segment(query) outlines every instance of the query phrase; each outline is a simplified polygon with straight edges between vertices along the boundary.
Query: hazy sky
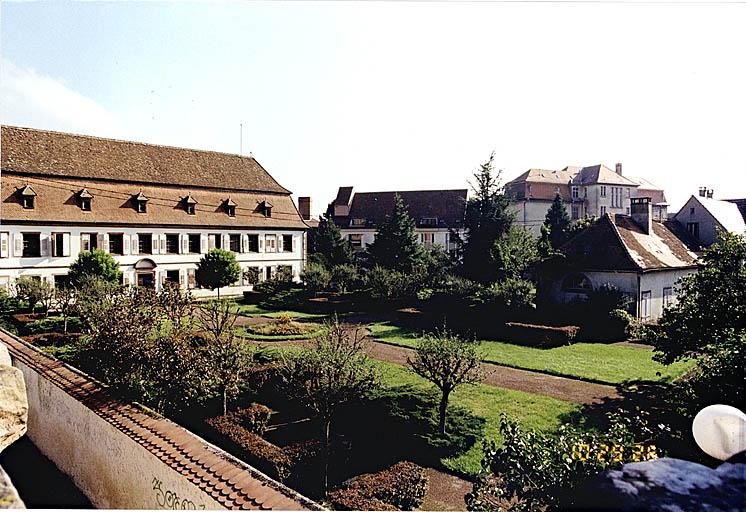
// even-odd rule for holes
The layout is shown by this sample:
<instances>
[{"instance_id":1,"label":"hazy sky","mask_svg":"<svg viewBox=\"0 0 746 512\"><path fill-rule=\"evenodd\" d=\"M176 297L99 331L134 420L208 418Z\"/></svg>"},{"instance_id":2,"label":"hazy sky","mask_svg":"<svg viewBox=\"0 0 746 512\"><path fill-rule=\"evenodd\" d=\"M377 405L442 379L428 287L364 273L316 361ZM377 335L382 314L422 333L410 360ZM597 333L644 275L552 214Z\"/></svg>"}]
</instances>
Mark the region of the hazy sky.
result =
<instances>
[{"instance_id":1,"label":"hazy sky","mask_svg":"<svg viewBox=\"0 0 746 512\"><path fill-rule=\"evenodd\" d=\"M3 123L238 153L239 125L243 122L243 152L250 152L285 186L298 195L312 195L315 212L322 211L341 185L352 185L359 191L465 187L473 170L493 151L507 181L531 167L549 168L622 162L625 174L643 176L664 187L675 210L702 184L714 188L716 198L746 197L746 4L534 3L441 2L165 3L107 2L103 3L1 3L0 115Z\"/></svg>"}]
</instances>

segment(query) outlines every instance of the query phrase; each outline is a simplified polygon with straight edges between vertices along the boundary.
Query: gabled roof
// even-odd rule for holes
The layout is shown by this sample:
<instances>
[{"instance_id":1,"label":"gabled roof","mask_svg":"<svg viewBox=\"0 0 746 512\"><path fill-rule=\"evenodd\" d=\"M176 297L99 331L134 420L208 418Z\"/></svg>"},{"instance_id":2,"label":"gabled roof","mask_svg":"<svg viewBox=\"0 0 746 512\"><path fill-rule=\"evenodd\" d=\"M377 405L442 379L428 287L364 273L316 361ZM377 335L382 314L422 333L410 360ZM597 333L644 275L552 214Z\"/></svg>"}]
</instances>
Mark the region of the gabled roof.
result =
<instances>
[{"instance_id":1,"label":"gabled roof","mask_svg":"<svg viewBox=\"0 0 746 512\"><path fill-rule=\"evenodd\" d=\"M289 194L288 190L278 184L254 158L232 154L174 147L10 126L2 126L2 154L1 167L3 172L10 171L27 174L156 184L266 192Z\"/></svg>"},{"instance_id":2,"label":"gabled roof","mask_svg":"<svg viewBox=\"0 0 746 512\"><path fill-rule=\"evenodd\" d=\"M78 197L82 199L92 199L93 195L89 192L87 188L82 188L78 194Z\"/></svg>"},{"instance_id":3,"label":"gabled roof","mask_svg":"<svg viewBox=\"0 0 746 512\"><path fill-rule=\"evenodd\" d=\"M685 205L676 215L677 218L687 208L688 204L693 200L702 205L723 228L731 233L742 234L746 233L746 222L742 216L737 204L732 202L694 195L692 195Z\"/></svg>"},{"instance_id":4,"label":"gabled roof","mask_svg":"<svg viewBox=\"0 0 746 512\"><path fill-rule=\"evenodd\" d=\"M141 189L139 192L134 198L135 201L142 201L147 202L148 200L148 199L143 193Z\"/></svg>"},{"instance_id":5,"label":"gabled roof","mask_svg":"<svg viewBox=\"0 0 746 512\"><path fill-rule=\"evenodd\" d=\"M19 192L21 196L37 196L36 192L33 189L30 185L26 184Z\"/></svg>"},{"instance_id":6,"label":"gabled roof","mask_svg":"<svg viewBox=\"0 0 746 512\"><path fill-rule=\"evenodd\" d=\"M348 205L352 194L353 186L346 186L344 187L339 187L337 196L334 201L335 205Z\"/></svg>"},{"instance_id":7,"label":"gabled roof","mask_svg":"<svg viewBox=\"0 0 746 512\"><path fill-rule=\"evenodd\" d=\"M650 197L653 204L661 205L662 204L668 205L663 189L655 185L647 179L640 177L635 177L629 176L628 179L633 182L638 184L637 193L637 197Z\"/></svg>"},{"instance_id":8,"label":"gabled roof","mask_svg":"<svg viewBox=\"0 0 746 512\"><path fill-rule=\"evenodd\" d=\"M184 202L187 204L191 204L195 205L198 204L196 200L192 197L191 193L190 193L184 198Z\"/></svg>"},{"instance_id":9,"label":"gabled roof","mask_svg":"<svg viewBox=\"0 0 746 512\"><path fill-rule=\"evenodd\" d=\"M370 227L374 227L382 222L393 211L395 195L399 195L407 206L411 218L419 224L422 218L438 218L438 227L460 227L463 222L467 192L466 188L455 190L441 190L374 192L355 193L352 199L349 216L343 217L334 217L335 223L341 227L348 227L350 219L365 219Z\"/></svg>"},{"instance_id":10,"label":"gabled roof","mask_svg":"<svg viewBox=\"0 0 746 512\"><path fill-rule=\"evenodd\" d=\"M570 168L566 168L561 170L530 169L513 180L509 184L520 182L537 182L562 184L567 185L572 179L576 171L574 171Z\"/></svg>"},{"instance_id":11,"label":"gabled roof","mask_svg":"<svg viewBox=\"0 0 746 512\"><path fill-rule=\"evenodd\" d=\"M573 185L586 185L599 183L604 184L632 186L638 186L638 184L632 181L601 164L584 167L578 171L573 180Z\"/></svg>"},{"instance_id":12,"label":"gabled roof","mask_svg":"<svg viewBox=\"0 0 746 512\"><path fill-rule=\"evenodd\" d=\"M605 271L642 271L675 268L689 268L696 265L697 256L694 251L697 247L695 241L674 222L652 222L652 234L646 234L642 229L630 216L617 214L613 216L608 213L591 226L566 243L562 249L571 265L579 269Z\"/></svg>"},{"instance_id":13,"label":"gabled roof","mask_svg":"<svg viewBox=\"0 0 746 512\"><path fill-rule=\"evenodd\" d=\"M746 222L746 198L742 199L729 199L725 200L725 201L736 204L745 222Z\"/></svg>"}]
</instances>

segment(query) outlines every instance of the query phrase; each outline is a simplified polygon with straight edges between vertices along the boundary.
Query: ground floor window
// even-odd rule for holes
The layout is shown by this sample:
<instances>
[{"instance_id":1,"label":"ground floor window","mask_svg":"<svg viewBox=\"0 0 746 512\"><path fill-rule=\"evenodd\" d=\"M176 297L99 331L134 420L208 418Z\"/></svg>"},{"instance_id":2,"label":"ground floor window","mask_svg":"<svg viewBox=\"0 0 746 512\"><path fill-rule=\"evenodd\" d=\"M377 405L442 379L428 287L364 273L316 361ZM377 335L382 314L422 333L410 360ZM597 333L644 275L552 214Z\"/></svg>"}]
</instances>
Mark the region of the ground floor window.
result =
<instances>
[{"instance_id":1,"label":"ground floor window","mask_svg":"<svg viewBox=\"0 0 746 512\"><path fill-rule=\"evenodd\" d=\"M347 236L350 243L353 248L362 248L362 234L351 234Z\"/></svg>"},{"instance_id":2,"label":"ground floor window","mask_svg":"<svg viewBox=\"0 0 746 512\"><path fill-rule=\"evenodd\" d=\"M292 252L292 235L283 235L282 240L283 248L283 252Z\"/></svg>"},{"instance_id":3,"label":"ground floor window","mask_svg":"<svg viewBox=\"0 0 746 512\"><path fill-rule=\"evenodd\" d=\"M69 282L69 278L67 274L62 274L58 275L54 275L54 287L59 289L66 288Z\"/></svg>"},{"instance_id":4,"label":"ground floor window","mask_svg":"<svg viewBox=\"0 0 746 512\"><path fill-rule=\"evenodd\" d=\"M663 307L665 308L673 304L673 288L671 287L664 287L663 290Z\"/></svg>"},{"instance_id":5,"label":"ground floor window","mask_svg":"<svg viewBox=\"0 0 746 512\"><path fill-rule=\"evenodd\" d=\"M640 309L640 315L641 319L649 319L651 316L651 299L652 295L650 290L641 292Z\"/></svg>"}]
</instances>

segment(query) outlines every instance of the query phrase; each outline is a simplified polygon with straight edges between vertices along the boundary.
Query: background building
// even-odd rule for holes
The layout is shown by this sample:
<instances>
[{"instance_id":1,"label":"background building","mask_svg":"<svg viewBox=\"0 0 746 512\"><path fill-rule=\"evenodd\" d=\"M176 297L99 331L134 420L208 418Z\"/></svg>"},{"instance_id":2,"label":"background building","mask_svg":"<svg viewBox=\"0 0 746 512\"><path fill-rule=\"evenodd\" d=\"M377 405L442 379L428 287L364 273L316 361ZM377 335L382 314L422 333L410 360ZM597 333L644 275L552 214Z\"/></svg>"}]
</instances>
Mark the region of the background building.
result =
<instances>
[{"instance_id":1,"label":"background building","mask_svg":"<svg viewBox=\"0 0 746 512\"><path fill-rule=\"evenodd\" d=\"M713 190L706 187L700 187L697 195L693 195L675 215L674 219L689 231L692 236L703 246L709 246L717 241L717 233L721 230L741 235L746 235L746 223L739 208L738 200L727 201L715 199Z\"/></svg>"},{"instance_id":2,"label":"background building","mask_svg":"<svg viewBox=\"0 0 746 512\"><path fill-rule=\"evenodd\" d=\"M337 196L331 205L334 221L355 250L364 250L374 239L377 227L393 211L395 195L399 195L407 206L409 214L416 224L416 232L420 242L428 248L436 244L448 251L455 250L454 233L463 236L463 225L467 195L467 189L443 190L353 193L353 187L340 187Z\"/></svg>"},{"instance_id":3,"label":"background building","mask_svg":"<svg viewBox=\"0 0 746 512\"><path fill-rule=\"evenodd\" d=\"M241 268L258 267L262 279L269 278L282 267L290 268L296 279L302 270L305 251L305 225L287 190L276 182L254 158L238 155L170 147L23 128L4 126L2 130L2 165L0 219L0 286L7 286L23 274L59 283L65 279L69 266L81 251L97 248L110 252L120 264L124 283L159 287L166 281L176 282L200 295L210 294L209 290L197 290L194 276L197 263L208 250L217 247L235 252ZM239 293L252 287L243 276L235 285L224 289L222 293Z\"/></svg>"}]
</instances>

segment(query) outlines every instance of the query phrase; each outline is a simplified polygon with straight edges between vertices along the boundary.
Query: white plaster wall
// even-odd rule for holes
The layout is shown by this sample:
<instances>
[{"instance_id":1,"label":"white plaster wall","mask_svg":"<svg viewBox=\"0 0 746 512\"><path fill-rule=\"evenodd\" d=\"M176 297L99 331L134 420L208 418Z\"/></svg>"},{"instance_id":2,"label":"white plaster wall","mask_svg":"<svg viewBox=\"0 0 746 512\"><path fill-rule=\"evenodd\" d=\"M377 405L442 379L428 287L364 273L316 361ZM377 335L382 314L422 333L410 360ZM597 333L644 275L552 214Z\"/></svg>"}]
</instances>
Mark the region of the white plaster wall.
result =
<instances>
[{"instance_id":1,"label":"white plaster wall","mask_svg":"<svg viewBox=\"0 0 746 512\"><path fill-rule=\"evenodd\" d=\"M27 387L29 406L28 436L44 455L54 462L59 469L71 477L75 484L89 499L96 508L135 509L153 509L172 508L165 506L165 494L170 491L176 495L181 502L198 509L225 509L222 505L180 474L165 464L143 447L54 384L40 376L37 372L16 358L13 364L23 372Z\"/></svg>"},{"instance_id":2,"label":"white plaster wall","mask_svg":"<svg viewBox=\"0 0 746 512\"><path fill-rule=\"evenodd\" d=\"M508 209L515 214L515 220L516 224L523 227L528 230L537 237L541 235L541 227L545 220L547 213L552 203L551 201L527 200L529 201L512 201ZM565 202L565 208L569 217L571 214L570 205Z\"/></svg>"},{"instance_id":3,"label":"white plaster wall","mask_svg":"<svg viewBox=\"0 0 746 512\"><path fill-rule=\"evenodd\" d=\"M243 235L254 234L259 235L259 252L236 252L237 261L243 270L251 266L260 267L262 279L266 274L266 266L276 269L277 265L292 265L295 279L298 280L303 269L305 253L305 238L302 231L282 230L228 230L178 229L126 228L110 226L67 227L27 226L2 224L0 234L7 235L7 249L0 258L0 287L5 286L23 275L39 276L53 282L54 276L67 274L70 265L77 257L81 249L81 233L122 233L131 240L133 235L141 233L152 233L154 247L159 234L182 234L219 235L238 234ZM204 253L154 254L136 254L131 247L128 255L112 255L120 264L120 268L129 283L135 282L134 264L144 258L153 260L157 266L157 272L195 268ZM45 256L39 257L22 257L14 256L15 237L21 237L24 232L41 234L42 239L49 238L52 233L69 233L69 255L62 257ZM277 235L279 242L276 246L281 252L265 252L264 244L266 235ZM220 289L221 295L239 294L246 290L252 290L252 285L237 285ZM282 235L293 235L293 250L289 252L282 252ZM193 289L195 296L208 296L217 293L209 290ZM156 283L161 283L157 275Z\"/></svg>"},{"instance_id":4,"label":"white plaster wall","mask_svg":"<svg viewBox=\"0 0 746 512\"><path fill-rule=\"evenodd\" d=\"M420 242L422 242L421 233L434 233L434 244L441 245L445 250L453 249L454 245L451 240L449 230L445 228L416 228L415 231ZM375 240L376 229L369 229L341 228L340 232L345 239L349 239L349 235L354 234L362 235L362 247L355 249L363 250ZM465 230L454 230L463 238Z\"/></svg>"},{"instance_id":5,"label":"white plaster wall","mask_svg":"<svg viewBox=\"0 0 746 512\"><path fill-rule=\"evenodd\" d=\"M686 204L682 207L674 218L686 229L688 223L699 223L699 235L698 240L703 246L707 246L711 245L717 241L717 231L723 227L720 224L694 197L690 197ZM694 210L693 214L691 211L692 207Z\"/></svg>"},{"instance_id":6,"label":"white plaster wall","mask_svg":"<svg viewBox=\"0 0 746 512\"><path fill-rule=\"evenodd\" d=\"M673 300L675 301L677 294L677 288L676 283L682 278L697 271L694 269L673 269L642 274L640 281L640 292L651 291L651 315L650 320L656 320L663 314L663 289L669 287L673 288Z\"/></svg>"}]
</instances>

